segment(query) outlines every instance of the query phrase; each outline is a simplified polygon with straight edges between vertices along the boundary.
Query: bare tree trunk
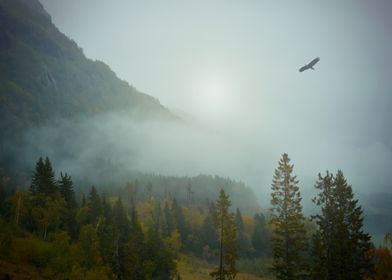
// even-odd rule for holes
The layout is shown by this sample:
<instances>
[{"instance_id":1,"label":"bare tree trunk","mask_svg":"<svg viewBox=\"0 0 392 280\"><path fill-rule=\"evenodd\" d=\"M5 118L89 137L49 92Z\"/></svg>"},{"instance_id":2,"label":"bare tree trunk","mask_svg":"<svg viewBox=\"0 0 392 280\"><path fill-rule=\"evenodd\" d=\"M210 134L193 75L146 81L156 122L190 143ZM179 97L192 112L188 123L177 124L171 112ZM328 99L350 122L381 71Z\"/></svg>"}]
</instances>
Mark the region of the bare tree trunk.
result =
<instances>
[{"instance_id":1,"label":"bare tree trunk","mask_svg":"<svg viewBox=\"0 0 392 280\"><path fill-rule=\"evenodd\" d=\"M101 220L101 217L99 217L98 220L95 231L97 232L99 228Z\"/></svg>"},{"instance_id":2,"label":"bare tree trunk","mask_svg":"<svg viewBox=\"0 0 392 280\"><path fill-rule=\"evenodd\" d=\"M48 227L47 223L45 223L44 228L44 234L43 239L46 240L47 234L47 227Z\"/></svg>"},{"instance_id":3,"label":"bare tree trunk","mask_svg":"<svg viewBox=\"0 0 392 280\"><path fill-rule=\"evenodd\" d=\"M21 198L22 194L20 192L19 194L17 206L16 221L16 225L18 226L20 212Z\"/></svg>"},{"instance_id":4,"label":"bare tree trunk","mask_svg":"<svg viewBox=\"0 0 392 280\"><path fill-rule=\"evenodd\" d=\"M116 279L120 280L121 278L120 272L121 274L120 268L119 251L119 238L117 241L115 255L116 275Z\"/></svg>"},{"instance_id":5,"label":"bare tree trunk","mask_svg":"<svg viewBox=\"0 0 392 280\"><path fill-rule=\"evenodd\" d=\"M223 220L221 224L220 242L220 256L219 273L219 279L222 280L224 279L223 272Z\"/></svg>"}]
</instances>

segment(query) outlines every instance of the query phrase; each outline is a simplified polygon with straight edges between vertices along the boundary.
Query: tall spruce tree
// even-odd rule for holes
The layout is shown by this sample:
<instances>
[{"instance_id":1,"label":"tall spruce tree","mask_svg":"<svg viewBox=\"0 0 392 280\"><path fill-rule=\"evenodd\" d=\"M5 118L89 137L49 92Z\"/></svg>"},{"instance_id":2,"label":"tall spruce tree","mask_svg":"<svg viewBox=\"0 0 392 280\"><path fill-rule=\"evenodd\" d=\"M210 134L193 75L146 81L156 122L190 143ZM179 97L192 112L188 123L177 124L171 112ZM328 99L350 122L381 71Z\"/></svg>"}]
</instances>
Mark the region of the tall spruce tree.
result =
<instances>
[{"instance_id":1,"label":"tall spruce tree","mask_svg":"<svg viewBox=\"0 0 392 280\"><path fill-rule=\"evenodd\" d=\"M59 190L65 201L67 209L72 209L76 208L77 204L75 197L75 193L73 187L73 183L71 178L72 177L67 175L67 173L66 172L63 176L62 172L60 175L60 180L58 180L58 182Z\"/></svg>"},{"instance_id":2,"label":"tall spruce tree","mask_svg":"<svg viewBox=\"0 0 392 280\"><path fill-rule=\"evenodd\" d=\"M102 201L103 215L100 221L99 226L95 228L99 242L99 248L103 261L105 265L112 268L112 270L117 272L116 268L116 264L115 254L117 247L118 242L117 241L118 235L113 220L111 207L106 201L103 197Z\"/></svg>"},{"instance_id":3,"label":"tall spruce tree","mask_svg":"<svg viewBox=\"0 0 392 280\"><path fill-rule=\"evenodd\" d=\"M127 265L125 268L125 275L130 279L144 279L144 275L143 262L147 258L145 250L145 242L144 237L141 226L138 220L136 210L134 206L131 207L130 221L130 225L131 235L126 247L126 254L125 256Z\"/></svg>"},{"instance_id":4,"label":"tall spruce tree","mask_svg":"<svg viewBox=\"0 0 392 280\"><path fill-rule=\"evenodd\" d=\"M44 161L42 157L40 157L36 164L35 170L33 172L32 177L32 181L30 187L30 192L32 195L41 194L47 196L54 196L58 189L55 178L51 163L47 156Z\"/></svg>"},{"instance_id":5,"label":"tall spruce tree","mask_svg":"<svg viewBox=\"0 0 392 280\"><path fill-rule=\"evenodd\" d=\"M211 276L217 280L234 279L237 273L236 266L236 261L238 258L238 245L236 237L237 233L235 218L234 214L229 211L231 203L228 196L225 193L221 188L218 200L216 202L216 211L214 217L214 222L219 238L220 245L219 246L219 266L217 270L210 273Z\"/></svg>"},{"instance_id":6,"label":"tall spruce tree","mask_svg":"<svg viewBox=\"0 0 392 280\"><path fill-rule=\"evenodd\" d=\"M100 197L95 187L93 185L88 196L87 206L89 210L88 215L88 219L89 223L91 223L95 225L98 221L99 216L102 214L102 202Z\"/></svg>"},{"instance_id":7,"label":"tall spruce tree","mask_svg":"<svg viewBox=\"0 0 392 280\"><path fill-rule=\"evenodd\" d=\"M319 191L318 195L312 200L321 208L320 214L313 216L318 226L318 230L313 238L312 250L313 260L312 271L313 279L350 279L355 280L363 279L372 272L372 266L365 254L371 248L370 237L363 229L363 212L361 206L358 206L358 200L354 199L352 188L347 182L342 171L339 170L334 178L328 171L324 177L319 174L319 178L315 186Z\"/></svg>"},{"instance_id":8,"label":"tall spruce tree","mask_svg":"<svg viewBox=\"0 0 392 280\"><path fill-rule=\"evenodd\" d=\"M61 227L69 231L71 238L76 238L78 229L77 227L76 218L77 203L75 198L75 194L73 188L73 183L70 176L68 176L66 172L64 176L61 172L60 176L60 180L57 181L60 193L63 198L65 202L65 208L61 216Z\"/></svg>"},{"instance_id":9,"label":"tall spruce tree","mask_svg":"<svg viewBox=\"0 0 392 280\"><path fill-rule=\"evenodd\" d=\"M118 279L126 279L124 277L127 273L127 268L128 264L126 260L127 260L127 251L128 247L126 246L130 238L131 233L131 229L130 222L128 218L124 207L120 197L116 202L113 207L113 219L116 235L115 260L115 272Z\"/></svg>"},{"instance_id":10,"label":"tall spruce tree","mask_svg":"<svg viewBox=\"0 0 392 280\"><path fill-rule=\"evenodd\" d=\"M328 170L326 174L323 178L319 172L318 176L319 178L314 187L321 192L312 200L316 205L321 206L321 213L312 217L318 226L318 231L313 235L311 245L311 255L313 256L311 264L311 271L312 279L332 279L329 277L333 277L334 273L330 273L334 271L336 263L333 255L336 250L332 247L338 244L339 240L333 240L336 236L333 235L336 217L335 218L336 212L333 192L334 186L334 179L333 174L329 174Z\"/></svg>"},{"instance_id":11,"label":"tall spruce tree","mask_svg":"<svg viewBox=\"0 0 392 280\"><path fill-rule=\"evenodd\" d=\"M299 182L293 174L293 167L295 166L290 164L290 160L288 154L284 153L280 159L278 167L275 171L273 178L272 185L271 202L272 206L271 211L271 218L270 222L272 226L272 247L274 260L273 269L277 279L288 280L303 279L306 274L306 263L303 256L306 249L306 235L304 227L304 218L301 203L301 197L298 185Z\"/></svg>"}]
</instances>

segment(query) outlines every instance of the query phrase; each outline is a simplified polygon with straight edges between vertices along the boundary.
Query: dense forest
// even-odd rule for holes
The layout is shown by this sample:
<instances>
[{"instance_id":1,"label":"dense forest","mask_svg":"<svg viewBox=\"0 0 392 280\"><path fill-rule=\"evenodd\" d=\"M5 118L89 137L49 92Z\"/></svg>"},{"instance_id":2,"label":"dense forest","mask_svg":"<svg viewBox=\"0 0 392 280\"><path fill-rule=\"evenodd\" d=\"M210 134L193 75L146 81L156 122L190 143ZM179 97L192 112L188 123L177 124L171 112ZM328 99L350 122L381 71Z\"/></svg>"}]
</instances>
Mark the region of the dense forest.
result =
<instances>
[{"instance_id":1,"label":"dense forest","mask_svg":"<svg viewBox=\"0 0 392 280\"><path fill-rule=\"evenodd\" d=\"M304 185L297 177L288 154L282 154L271 177L271 190L262 194L271 199L269 205L260 205L261 198L244 182L231 179L238 178L229 172L223 177L209 171L188 172L185 167L173 172L158 172L160 166L181 165L197 166L187 154L183 157L155 157L160 154L176 155L191 150L202 157L204 165L213 166L218 161L208 162L213 158L235 161L234 169L243 164L231 147L223 150L227 157L223 159L210 154L200 143L204 132L220 148L220 138L182 119L166 108L155 98L141 92L121 79L103 62L89 59L75 42L59 31L39 0L0 0L0 279L190 279L255 279L370 280L392 280L392 234L390 230L390 196L389 192L373 193L373 199L365 201L377 211L368 214L359 199L355 188L342 170L316 174L312 213L304 213L302 192ZM375 233L364 226L365 215L368 223L384 235L384 240L375 242ZM246 142L238 142L234 149L243 150ZM265 161L251 151L258 162ZM147 166L147 172L137 168ZM184 149L178 149L182 140Z\"/></svg>"},{"instance_id":2,"label":"dense forest","mask_svg":"<svg viewBox=\"0 0 392 280\"><path fill-rule=\"evenodd\" d=\"M49 159L39 158L33 171L29 188L24 190L12 184L12 179L3 174L1 179L0 276L6 279L200 279L212 277L216 279L228 279L248 277L271 279L355 279L392 279L391 234L385 236L385 246L376 248L370 241L370 235L363 230L363 211L342 171L321 175L315 184L318 194L313 200L320 210L311 217L305 217L302 211L300 187L288 155L284 153L273 176L271 191L271 202L272 208L268 211L243 214L240 208L232 209L229 187L222 185L216 195L209 200L199 199L190 184L182 186L187 194L186 198L177 200L176 194L154 192L151 181L144 185L136 180L121 187L111 189L109 194L90 185L85 193L78 191L80 187L74 185L71 175L61 172L56 174ZM157 188L164 189L156 179Z\"/></svg>"}]
</instances>

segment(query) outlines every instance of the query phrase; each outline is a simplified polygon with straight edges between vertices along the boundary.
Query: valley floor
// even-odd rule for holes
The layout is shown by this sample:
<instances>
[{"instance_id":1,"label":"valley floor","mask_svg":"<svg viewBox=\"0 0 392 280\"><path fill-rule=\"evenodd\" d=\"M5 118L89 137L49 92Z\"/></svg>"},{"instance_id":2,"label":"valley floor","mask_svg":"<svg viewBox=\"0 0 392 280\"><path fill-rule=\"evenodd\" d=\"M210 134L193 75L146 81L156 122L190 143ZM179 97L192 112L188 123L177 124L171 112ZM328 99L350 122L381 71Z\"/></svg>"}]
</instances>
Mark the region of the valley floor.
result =
<instances>
[{"instance_id":1,"label":"valley floor","mask_svg":"<svg viewBox=\"0 0 392 280\"><path fill-rule=\"evenodd\" d=\"M215 268L207 263L197 258L191 257L186 255L182 255L177 263L177 267L179 275L180 275L182 280L211 280L210 272ZM235 279L238 280L269 280L269 278L264 278L258 277L254 275L246 273L238 273Z\"/></svg>"}]
</instances>

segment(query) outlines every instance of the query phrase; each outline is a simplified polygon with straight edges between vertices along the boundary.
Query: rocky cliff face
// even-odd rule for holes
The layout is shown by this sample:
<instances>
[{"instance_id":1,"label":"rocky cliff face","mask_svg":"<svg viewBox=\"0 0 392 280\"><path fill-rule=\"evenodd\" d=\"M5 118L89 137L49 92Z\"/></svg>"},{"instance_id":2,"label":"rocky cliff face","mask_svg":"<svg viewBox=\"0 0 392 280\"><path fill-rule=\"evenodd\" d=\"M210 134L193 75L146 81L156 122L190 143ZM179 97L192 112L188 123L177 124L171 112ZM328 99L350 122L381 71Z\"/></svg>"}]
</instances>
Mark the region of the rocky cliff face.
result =
<instances>
[{"instance_id":1,"label":"rocky cliff face","mask_svg":"<svg viewBox=\"0 0 392 280\"><path fill-rule=\"evenodd\" d=\"M160 104L158 100L140 92L124 81L120 80L112 70L104 62L88 60L75 42L60 32L52 22L50 17L38 0L1 0L0 6L0 140L32 125L36 125L54 118L67 118L81 114L95 114L120 110L140 118L160 118L177 119L174 115Z\"/></svg>"}]
</instances>

